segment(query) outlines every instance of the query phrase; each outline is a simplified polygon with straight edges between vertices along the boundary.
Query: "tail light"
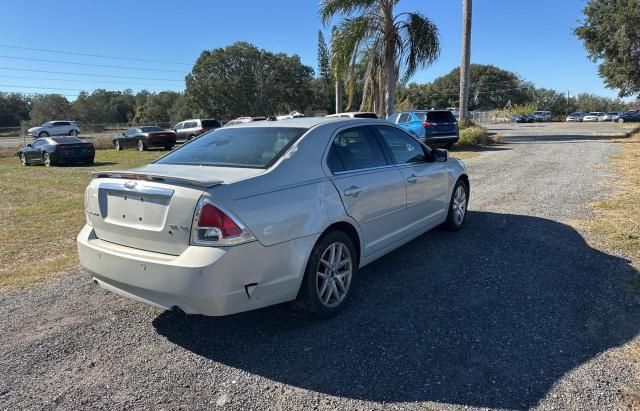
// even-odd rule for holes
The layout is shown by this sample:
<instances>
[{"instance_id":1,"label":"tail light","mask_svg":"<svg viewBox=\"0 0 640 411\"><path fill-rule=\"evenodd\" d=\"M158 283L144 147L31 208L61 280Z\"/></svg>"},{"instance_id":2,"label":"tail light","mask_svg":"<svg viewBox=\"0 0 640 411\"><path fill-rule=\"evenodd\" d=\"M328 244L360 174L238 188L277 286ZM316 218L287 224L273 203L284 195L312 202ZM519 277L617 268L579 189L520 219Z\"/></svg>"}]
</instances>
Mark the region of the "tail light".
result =
<instances>
[{"instance_id":1,"label":"tail light","mask_svg":"<svg viewBox=\"0 0 640 411\"><path fill-rule=\"evenodd\" d=\"M422 124L424 128L426 128L434 126L434 124L430 122L423 122Z\"/></svg>"},{"instance_id":2,"label":"tail light","mask_svg":"<svg viewBox=\"0 0 640 411\"><path fill-rule=\"evenodd\" d=\"M254 236L242 222L229 211L220 205L215 203L208 197L202 196L197 205L193 221L191 233L191 244L205 246L229 246L236 245L255 240Z\"/></svg>"}]
</instances>

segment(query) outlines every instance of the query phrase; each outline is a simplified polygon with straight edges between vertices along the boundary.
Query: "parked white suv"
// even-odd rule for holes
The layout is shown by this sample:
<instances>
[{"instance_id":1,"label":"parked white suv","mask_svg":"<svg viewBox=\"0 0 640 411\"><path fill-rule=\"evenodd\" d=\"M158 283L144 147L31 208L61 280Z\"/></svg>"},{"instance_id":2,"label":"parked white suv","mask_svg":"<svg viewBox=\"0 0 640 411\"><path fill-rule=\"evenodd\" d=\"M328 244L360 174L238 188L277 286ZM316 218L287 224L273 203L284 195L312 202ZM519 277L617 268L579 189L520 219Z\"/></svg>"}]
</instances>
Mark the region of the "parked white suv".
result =
<instances>
[{"instance_id":1,"label":"parked white suv","mask_svg":"<svg viewBox=\"0 0 640 411\"><path fill-rule=\"evenodd\" d=\"M68 121L49 121L38 127L33 127L27 130L29 136L35 138L40 138L44 137L64 135L77 136L80 132L79 128L74 121Z\"/></svg>"},{"instance_id":2,"label":"parked white suv","mask_svg":"<svg viewBox=\"0 0 640 411\"><path fill-rule=\"evenodd\" d=\"M604 121L606 114L607 113L601 112L589 112L583 119L584 122L595 122Z\"/></svg>"}]
</instances>

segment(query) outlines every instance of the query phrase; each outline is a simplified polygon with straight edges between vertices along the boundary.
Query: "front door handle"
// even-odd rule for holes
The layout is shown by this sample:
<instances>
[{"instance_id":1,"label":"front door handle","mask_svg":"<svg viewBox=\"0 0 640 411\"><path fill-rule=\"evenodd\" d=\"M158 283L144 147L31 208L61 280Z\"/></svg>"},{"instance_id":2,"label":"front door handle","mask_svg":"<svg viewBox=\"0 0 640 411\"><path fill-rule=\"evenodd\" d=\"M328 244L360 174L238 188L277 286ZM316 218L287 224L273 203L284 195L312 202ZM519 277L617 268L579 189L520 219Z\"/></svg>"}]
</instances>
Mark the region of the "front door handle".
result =
<instances>
[{"instance_id":1,"label":"front door handle","mask_svg":"<svg viewBox=\"0 0 640 411\"><path fill-rule=\"evenodd\" d=\"M350 196L357 197L357 196L362 189L363 188L361 188L357 186L351 186L349 189L345 190L343 194L346 196Z\"/></svg>"},{"instance_id":2,"label":"front door handle","mask_svg":"<svg viewBox=\"0 0 640 411\"><path fill-rule=\"evenodd\" d=\"M418 177L414 175L410 175L412 176L408 177L406 181L409 183L416 183L418 181Z\"/></svg>"}]
</instances>

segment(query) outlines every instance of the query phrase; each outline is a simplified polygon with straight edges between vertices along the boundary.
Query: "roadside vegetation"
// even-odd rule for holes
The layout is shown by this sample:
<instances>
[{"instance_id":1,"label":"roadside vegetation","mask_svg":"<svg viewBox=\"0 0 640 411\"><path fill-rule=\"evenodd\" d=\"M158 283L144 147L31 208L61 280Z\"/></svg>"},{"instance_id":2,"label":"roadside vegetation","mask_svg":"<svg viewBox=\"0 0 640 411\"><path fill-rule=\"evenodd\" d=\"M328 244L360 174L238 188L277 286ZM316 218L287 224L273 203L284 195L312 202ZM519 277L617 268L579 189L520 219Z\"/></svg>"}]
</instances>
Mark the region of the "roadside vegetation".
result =
<instances>
[{"instance_id":1,"label":"roadside vegetation","mask_svg":"<svg viewBox=\"0 0 640 411\"><path fill-rule=\"evenodd\" d=\"M614 182L615 192L605 200L593 203L590 205L594 213L594 218L577 222L578 226L584 228L590 241L600 248L621 253L631 260L634 267L640 271L640 210L640 132L628 139L618 140L617 144L621 145L622 153L614 158L614 167L618 177ZM630 285L636 294L640 297L640 276L635 283Z\"/></svg>"},{"instance_id":2,"label":"roadside vegetation","mask_svg":"<svg viewBox=\"0 0 640 411\"><path fill-rule=\"evenodd\" d=\"M150 151L144 152L130 151L98 150L96 155L94 167L62 167L46 168L42 166L22 167L16 157L0 158L0 219L3 223L0 227L0 289L25 287L45 278L73 268L78 265L75 237L85 222L83 210L84 190L91 177L91 172L102 169L118 169L140 166L164 154L166 151Z\"/></svg>"}]
</instances>

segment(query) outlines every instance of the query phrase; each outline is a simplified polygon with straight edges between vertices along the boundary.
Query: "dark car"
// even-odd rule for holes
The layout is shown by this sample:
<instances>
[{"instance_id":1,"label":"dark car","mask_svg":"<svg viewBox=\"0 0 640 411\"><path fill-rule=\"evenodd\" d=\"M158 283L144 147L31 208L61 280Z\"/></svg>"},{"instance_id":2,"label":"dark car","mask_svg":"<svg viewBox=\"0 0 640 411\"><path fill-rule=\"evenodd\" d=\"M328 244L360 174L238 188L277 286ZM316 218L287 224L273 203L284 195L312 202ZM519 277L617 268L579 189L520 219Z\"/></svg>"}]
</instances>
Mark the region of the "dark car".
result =
<instances>
[{"instance_id":1,"label":"dark car","mask_svg":"<svg viewBox=\"0 0 640 411\"><path fill-rule=\"evenodd\" d=\"M533 123L535 120L536 119L532 116L528 115L517 115L512 117L513 121L517 123Z\"/></svg>"},{"instance_id":2,"label":"dark car","mask_svg":"<svg viewBox=\"0 0 640 411\"><path fill-rule=\"evenodd\" d=\"M130 128L126 131L112 140L115 150L121 150L127 147L136 147L140 152L152 147L162 147L168 150L172 149L177 140L177 134L172 130L166 130L158 126L142 126Z\"/></svg>"},{"instance_id":3,"label":"dark car","mask_svg":"<svg viewBox=\"0 0 640 411\"><path fill-rule=\"evenodd\" d=\"M617 119L618 123L631 122L640 122L640 110L632 110L634 111L630 111L620 114Z\"/></svg>"},{"instance_id":4,"label":"dark car","mask_svg":"<svg viewBox=\"0 0 640 411\"><path fill-rule=\"evenodd\" d=\"M388 121L398 125L428 145L440 145L450 149L459 139L458 123L453 113L447 110L421 110L417 111L398 112L388 117Z\"/></svg>"},{"instance_id":5,"label":"dark car","mask_svg":"<svg viewBox=\"0 0 640 411\"><path fill-rule=\"evenodd\" d=\"M23 166L38 164L43 164L47 167L57 165L78 163L85 164L93 164L95 155L95 149L93 144L72 136L63 136L59 137L50 137L38 138L32 143L23 148L17 153Z\"/></svg>"},{"instance_id":6,"label":"dark car","mask_svg":"<svg viewBox=\"0 0 640 411\"><path fill-rule=\"evenodd\" d=\"M185 142L207 132L222 127L220 121L213 119L193 119L180 122L173 127L174 132L176 132L178 142Z\"/></svg>"}]
</instances>

